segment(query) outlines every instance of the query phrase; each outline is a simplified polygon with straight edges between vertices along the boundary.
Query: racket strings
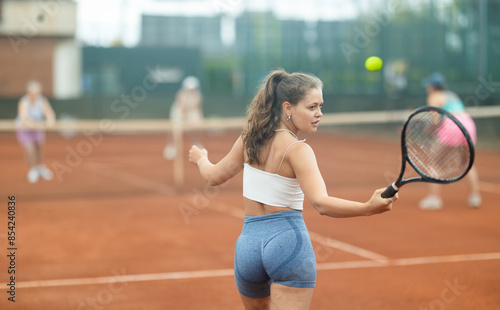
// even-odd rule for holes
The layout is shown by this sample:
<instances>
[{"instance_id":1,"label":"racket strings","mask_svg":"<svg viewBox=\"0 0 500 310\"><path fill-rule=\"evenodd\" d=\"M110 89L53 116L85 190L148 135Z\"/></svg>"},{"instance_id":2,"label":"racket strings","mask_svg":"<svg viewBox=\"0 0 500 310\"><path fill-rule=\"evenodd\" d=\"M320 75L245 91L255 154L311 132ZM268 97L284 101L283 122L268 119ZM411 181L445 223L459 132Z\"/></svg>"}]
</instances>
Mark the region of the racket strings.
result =
<instances>
[{"instance_id":1,"label":"racket strings","mask_svg":"<svg viewBox=\"0 0 500 310\"><path fill-rule=\"evenodd\" d=\"M467 139L458 125L450 119L442 115L436 111L431 110L420 113L410 119L406 128L406 143L408 156L415 167L420 170L421 174L434 179L441 180L452 180L461 177L468 167L470 159L470 153Z\"/></svg>"}]
</instances>

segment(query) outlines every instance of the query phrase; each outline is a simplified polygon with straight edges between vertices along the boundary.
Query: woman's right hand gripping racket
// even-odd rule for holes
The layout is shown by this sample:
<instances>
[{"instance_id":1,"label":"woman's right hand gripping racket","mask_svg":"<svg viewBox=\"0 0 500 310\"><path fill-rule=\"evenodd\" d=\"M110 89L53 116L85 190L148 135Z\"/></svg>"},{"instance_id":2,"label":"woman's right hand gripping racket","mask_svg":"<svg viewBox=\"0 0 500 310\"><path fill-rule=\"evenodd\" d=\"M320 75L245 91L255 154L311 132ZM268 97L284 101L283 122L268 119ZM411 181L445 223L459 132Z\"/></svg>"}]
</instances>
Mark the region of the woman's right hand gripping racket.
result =
<instances>
[{"instance_id":1,"label":"woman's right hand gripping racket","mask_svg":"<svg viewBox=\"0 0 500 310\"><path fill-rule=\"evenodd\" d=\"M473 165L474 157L474 145L466 129L452 114L440 108L426 106L415 110L408 118L403 126L401 139L402 155L402 164L400 174L397 180L392 184L380 195L384 198L393 197L403 185L413 182L429 182L443 184L454 182L464 177ZM403 179L407 161L420 176L407 179Z\"/></svg>"}]
</instances>

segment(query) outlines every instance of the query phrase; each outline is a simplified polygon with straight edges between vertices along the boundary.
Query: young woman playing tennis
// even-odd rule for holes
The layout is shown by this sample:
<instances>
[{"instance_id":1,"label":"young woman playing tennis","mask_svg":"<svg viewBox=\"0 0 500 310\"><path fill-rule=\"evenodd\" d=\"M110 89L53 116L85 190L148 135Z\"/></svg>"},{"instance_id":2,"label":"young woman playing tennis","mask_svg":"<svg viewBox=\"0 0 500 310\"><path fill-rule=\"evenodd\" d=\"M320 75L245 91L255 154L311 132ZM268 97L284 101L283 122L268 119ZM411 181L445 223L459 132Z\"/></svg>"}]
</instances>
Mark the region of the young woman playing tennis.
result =
<instances>
[{"instance_id":1,"label":"young woman playing tennis","mask_svg":"<svg viewBox=\"0 0 500 310\"><path fill-rule=\"evenodd\" d=\"M245 218L242 232L237 241L235 252L235 278L245 309L309 309L316 278L316 263L313 249L302 215L304 195L320 214L335 217L347 217L371 215L389 211L397 197L390 199L381 198L382 189L376 190L368 202L362 203L328 196L325 184L317 165L315 154L310 146L297 138L298 131L315 133L322 115L322 82L315 76L299 73L289 74L283 71L273 71L267 77L248 109L246 127L227 155L215 165L208 160L207 150L192 146L188 159L197 165L204 180L211 185L222 184L243 169L243 189Z\"/></svg>"}]
</instances>

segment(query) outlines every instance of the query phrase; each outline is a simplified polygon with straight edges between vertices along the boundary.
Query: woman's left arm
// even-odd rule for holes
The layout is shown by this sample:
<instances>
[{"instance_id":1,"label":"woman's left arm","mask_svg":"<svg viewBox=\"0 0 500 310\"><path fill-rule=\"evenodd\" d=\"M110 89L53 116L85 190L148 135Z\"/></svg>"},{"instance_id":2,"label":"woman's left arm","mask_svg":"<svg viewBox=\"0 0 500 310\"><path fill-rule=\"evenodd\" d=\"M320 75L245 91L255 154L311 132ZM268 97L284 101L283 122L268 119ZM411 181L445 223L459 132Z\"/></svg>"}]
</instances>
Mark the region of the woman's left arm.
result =
<instances>
[{"instance_id":1,"label":"woman's left arm","mask_svg":"<svg viewBox=\"0 0 500 310\"><path fill-rule=\"evenodd\" d=\"M212 164L208 159L208 153L206 149L201 149L194 145L189 152L189 160L198 166L201 175L208 185L213 186L223 184L243 169L244 159L244 149L241 135L234 144L232 148L226 156L216 164Z\"/></svg>"},{"instance_id":2,"label":"woman's left arm","mask_svg":"<svg viewBox=\"0 0 500 310\"><path fill-rule=\"evenodd\" d=\"M45 119L46 117L46 122L47 126L51 127L52 126L55 124L55 114L50 104L47 99L44 98L43 104L43 108Z\"/></svg>"}]
</instances>

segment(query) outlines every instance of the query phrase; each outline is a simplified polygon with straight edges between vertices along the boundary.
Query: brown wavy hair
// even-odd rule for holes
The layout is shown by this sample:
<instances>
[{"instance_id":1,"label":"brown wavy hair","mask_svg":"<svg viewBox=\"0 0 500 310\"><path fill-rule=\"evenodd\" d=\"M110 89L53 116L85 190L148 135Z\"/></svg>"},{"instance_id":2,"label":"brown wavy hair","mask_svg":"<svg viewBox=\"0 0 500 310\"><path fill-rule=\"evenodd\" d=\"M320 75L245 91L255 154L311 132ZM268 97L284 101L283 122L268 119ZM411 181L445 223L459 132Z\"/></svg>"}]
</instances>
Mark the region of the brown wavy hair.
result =
<instances>
[{"instance_id":1,"label":"brown wavy hair","mask_svg":"<svg viewBox=\"0 0 500 310\"><path fill-rule=\"evenodd\" d=\"M246 126L242 134L243 142L248 158L248 162L260 164L259 157L260 151L265 144L273 138L282 116L282 108L284 101L296 106L312 88L323 88L321 80L314 75L302 73L295 73L289 74L283 70L276 70L269 73L264 79L260 87L258 92L247 109L246 122Z\"/></svg>"}]
</instances>

